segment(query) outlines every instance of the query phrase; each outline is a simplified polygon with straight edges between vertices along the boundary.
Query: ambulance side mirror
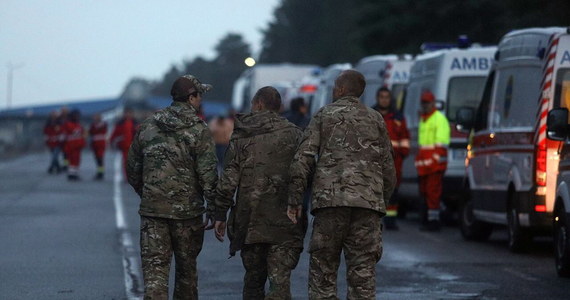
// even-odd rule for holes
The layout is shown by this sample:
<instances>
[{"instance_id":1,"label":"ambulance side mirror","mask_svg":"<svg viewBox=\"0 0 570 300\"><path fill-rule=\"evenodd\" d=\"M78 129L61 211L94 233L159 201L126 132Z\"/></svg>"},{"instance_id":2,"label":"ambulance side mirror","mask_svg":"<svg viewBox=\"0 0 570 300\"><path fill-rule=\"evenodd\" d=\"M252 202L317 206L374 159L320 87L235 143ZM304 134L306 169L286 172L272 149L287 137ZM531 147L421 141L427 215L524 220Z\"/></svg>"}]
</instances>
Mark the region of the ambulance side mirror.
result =
<instances>
[{"instance_id":1,"label":"ambulance side mirror","mask_svg":"<svg viewBox=\"0 0 570 300\"><path fill-rule=\"evenodd\" d=\"M568 109L564 108L556 108L549 111L547 119L547 137L552 140L559 141L565 141L568 136Z\"/></svg>"},{"instance_id":2,"label":"ambulance side mirror","mask_svg":"<svg viewBox=\"0 0 570 300\"><path fill-rule=\"evenodd\" d=\"M475 111L473 108L469 107L462 107L457 110L456 115L456 129L461 132L468 132L472 129L475 117Z\"/></svg>"}]
</instances>

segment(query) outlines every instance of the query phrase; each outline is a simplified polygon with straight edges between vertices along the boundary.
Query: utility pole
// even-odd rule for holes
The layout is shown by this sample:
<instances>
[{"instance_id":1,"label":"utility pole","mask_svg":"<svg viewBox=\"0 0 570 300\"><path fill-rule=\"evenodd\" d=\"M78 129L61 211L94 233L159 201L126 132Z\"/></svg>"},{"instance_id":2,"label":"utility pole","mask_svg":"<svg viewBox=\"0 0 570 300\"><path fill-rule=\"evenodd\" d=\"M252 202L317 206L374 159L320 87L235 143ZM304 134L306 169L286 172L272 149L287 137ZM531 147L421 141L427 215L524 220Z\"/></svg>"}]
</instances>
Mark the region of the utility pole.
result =
<instances>
[{"instance_id":1,"label":"utility pole","mask_svg":"<svg viewBox=\"0 0 570 300\"><path fill-rule=\"evenodd\" d=\"M13 80L13 74L14 70L18 69L24 66L22 63L14 65L11 62L7 64L8 71L7 78L7 109L10 109L12 100Z\"/></svg>"}]
</instances>

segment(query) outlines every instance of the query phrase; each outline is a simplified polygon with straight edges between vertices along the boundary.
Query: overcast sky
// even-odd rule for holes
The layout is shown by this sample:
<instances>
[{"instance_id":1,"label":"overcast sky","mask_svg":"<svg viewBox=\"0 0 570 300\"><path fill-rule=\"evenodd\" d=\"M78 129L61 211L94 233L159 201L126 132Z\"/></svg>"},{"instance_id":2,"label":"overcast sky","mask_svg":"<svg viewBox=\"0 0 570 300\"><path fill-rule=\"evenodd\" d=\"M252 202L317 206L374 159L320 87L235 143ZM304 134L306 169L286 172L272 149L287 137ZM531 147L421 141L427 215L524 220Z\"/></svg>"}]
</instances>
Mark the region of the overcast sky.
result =
<instances>
[{"instance_id":1,"label":"overcast sky","mask_svg":"<svg viewBox=\"0 0 570 300\"><path fill-rule=\"evenodd\" d=\"M164 0L158 1L121 0L0 0L0 111L7 106L8 64L17 67L13 72L12 107L77 100L86 100L118 96L129 79L136 76L154 80L159 79L170 66L199 55L210 58L214 55L214 46L228 32L241 33L252 46L254 51L259 51L262 37L261 31L272 18L274 8L279 4L280 0Z\"/></svg>"}]
</instances>

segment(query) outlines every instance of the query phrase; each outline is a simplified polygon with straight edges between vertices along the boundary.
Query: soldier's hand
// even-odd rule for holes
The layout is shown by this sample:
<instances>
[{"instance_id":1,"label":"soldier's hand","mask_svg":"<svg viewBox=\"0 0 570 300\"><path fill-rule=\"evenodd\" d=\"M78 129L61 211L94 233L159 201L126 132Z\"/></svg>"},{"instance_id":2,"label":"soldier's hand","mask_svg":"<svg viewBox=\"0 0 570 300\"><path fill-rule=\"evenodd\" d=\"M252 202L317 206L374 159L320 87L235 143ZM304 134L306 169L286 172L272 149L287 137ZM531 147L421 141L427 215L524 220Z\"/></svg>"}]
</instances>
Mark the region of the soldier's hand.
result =
<instances>
[{"instance_id":1,"label":"soldier's hand","mask_svg":"<svg viewBox=\"0 0 570 300\"><path fill-rule=\"evenodd\" d=\"M209 214L206 214L205 217L205 219L203 223L204 230L210 230L214 228L215 222L214 216Z\"/></svg>"},{"instance_id":2,"label":"soldier's hand","mask_svg":"<svg viewBox=\"0 0 570 300\"><path fill-rule=\"evenodd\" d=\"M222 221L215 221L214 229L215 237L221 242L225 241L224 240L225 233L226 229L226 222Z\"/></svg>"},{"instance_id":3,"label":"soldier's hand","mask_svg":"<svg viewBox=\"0 0 570 300\"><path fill-rule=\"evenodd\" d=\"M298 220L301 218L302 212L302 205L294 206L289 205L287 211L287 215L291 221L295 224L297 224Z\"/></svg>"}]
</instances>

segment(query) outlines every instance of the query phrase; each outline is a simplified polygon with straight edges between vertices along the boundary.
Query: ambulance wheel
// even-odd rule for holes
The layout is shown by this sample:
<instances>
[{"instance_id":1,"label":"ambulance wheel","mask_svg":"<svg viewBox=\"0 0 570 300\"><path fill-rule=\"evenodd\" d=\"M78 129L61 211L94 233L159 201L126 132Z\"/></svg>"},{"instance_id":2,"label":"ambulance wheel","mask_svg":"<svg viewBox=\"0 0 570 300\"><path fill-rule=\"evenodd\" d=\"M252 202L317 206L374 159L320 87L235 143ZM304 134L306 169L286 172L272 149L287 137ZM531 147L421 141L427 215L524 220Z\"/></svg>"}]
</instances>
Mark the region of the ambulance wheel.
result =
<instances>
[{"instance_id":1,"label":"ambulance wheel","mask_svg":"<svg viewBox=\"0 0 570 300\"><path fill-rule=\"evenodd\" d=\"M461 206L459 211L460 217L459 216L461 234L465 240L483 241L488 239L492 233L493 228L491 224L480 221L475 218L473 211L473 205L472 201L465 201Z\"/></svg>"},{"instance_id":2,"label":"ambulance wheel","mask_svg":"<svg viewBox=\"0 0 570 300\"><path fill-rule=\"evenodd\" d=\"M555 258L556 268L557 272L560 277L570 277L570 226L569 221L566 217L565 211L563 205L559 205L556 210L554 214L554 238Z\"/></svg>"},{"instance_id":3,"label":"ambulance wheel","mask_svg":"<svg viewBox=\"0 0 570 300\"><path fill-rule=\"evenodd\" d=\"M532 237L528 231L521 227L518 216L518 211L515 204L511 202L512 203L508 209L507 213L508 229L508 247L511 252L518 253L523 252L526 250L532 239Z\"/></svg>"}]
</instances>

